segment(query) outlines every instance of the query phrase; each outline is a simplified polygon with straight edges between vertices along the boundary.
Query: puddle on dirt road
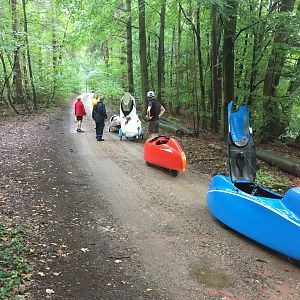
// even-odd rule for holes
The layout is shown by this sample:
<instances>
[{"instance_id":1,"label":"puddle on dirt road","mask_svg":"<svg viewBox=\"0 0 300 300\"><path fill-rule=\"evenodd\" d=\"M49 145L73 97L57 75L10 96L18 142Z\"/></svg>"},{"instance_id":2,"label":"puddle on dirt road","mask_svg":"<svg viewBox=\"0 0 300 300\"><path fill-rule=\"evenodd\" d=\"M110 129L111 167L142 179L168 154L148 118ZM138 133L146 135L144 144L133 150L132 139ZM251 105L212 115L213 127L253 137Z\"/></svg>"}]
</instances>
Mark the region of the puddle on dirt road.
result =
<instances>
[{"instance_id":1,"label":"puddle on dirt road","mask_svg":"<svg viewBox=\"0 0 300 300\"><path fill-rule=\"evenodd\" d=\"M194 279L198 282L212 288L222 288L232 286L232 282L226 274L213 270L212 270L207 267L202 267L198 269L193 273L193 275Z\"/></svg>"}]
</instances>

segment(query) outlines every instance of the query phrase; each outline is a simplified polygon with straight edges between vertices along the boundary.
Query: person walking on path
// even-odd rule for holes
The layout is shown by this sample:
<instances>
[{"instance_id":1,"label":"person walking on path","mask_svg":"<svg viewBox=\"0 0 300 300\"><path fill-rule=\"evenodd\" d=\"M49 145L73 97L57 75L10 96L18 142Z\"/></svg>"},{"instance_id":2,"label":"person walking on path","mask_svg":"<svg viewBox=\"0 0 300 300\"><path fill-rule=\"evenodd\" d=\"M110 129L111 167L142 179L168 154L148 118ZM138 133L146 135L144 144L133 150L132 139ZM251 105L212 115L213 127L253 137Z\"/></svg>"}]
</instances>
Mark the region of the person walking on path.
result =
<instances>
[{"instance_id":1,"label":"person walking on path","mask_svg":"<svg viewBox=\"0 0 300 300\"><path fill-rule=\"evenodd\" d=\"M147 99L148 97L149 102L147 110L147 115L149 122L148 128L149 134L149 138L152 139L157 136L158 136L159 128L159 120L164 113L165 111L164 107L156 100L155 95L153 91L149 91L147 94Z\"/></svg>"},{"instance_id":2,"label":"person walking on path","mask_svg":"<svg viewBox=\"0 0 300 300\"><path fill-rule=\"evenodd\" d=\"M105 120L106 118L107 120L107 116L105 104L103 103L104 99L103 97L100 97L99 101L94 105L92 113L92 117L94 120L96 124L96 137L97 141L104 141L103 136L103 132Z\"/></svg>"},{"instance_id":3,"label":"person walking on path","mask_svg":"<svg viewBox=\"0 0 300 300\"><path fill-rule=\"evenodd\" d=\"M81 128L83 117L84 115L85 117L86 113L84 105L82 102L80 97L78 97L74 107L75 111L75 115L77 120L77 132L84 132Z\"/></svg>"},{"instance_id":4,"label":"person walking on path","mask_svg":"<svg viewBox=\"0 0 300 300\"><path fill-rule=\"evenodd\" d=\"M99 95L97 94L95 94L92 100L92 110L94 106L100 99L99 98Z\"/></svg>"}]
</instances>

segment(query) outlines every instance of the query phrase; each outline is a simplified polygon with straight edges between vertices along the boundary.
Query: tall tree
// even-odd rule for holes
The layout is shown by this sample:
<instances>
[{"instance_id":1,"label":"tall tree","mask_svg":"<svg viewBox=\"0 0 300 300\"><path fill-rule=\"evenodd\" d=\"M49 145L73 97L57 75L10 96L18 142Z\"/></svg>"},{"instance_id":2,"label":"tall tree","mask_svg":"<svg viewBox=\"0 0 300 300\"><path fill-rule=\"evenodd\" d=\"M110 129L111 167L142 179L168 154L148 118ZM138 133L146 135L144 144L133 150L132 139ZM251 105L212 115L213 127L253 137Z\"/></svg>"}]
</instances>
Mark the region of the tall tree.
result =
<instances>
[{"instance_id":1,"label":"tall tree","mask_svg":"<svg viewBox=\"0 0 300 300\"><path fill-rule=\"evenodd\" d=\"M223 27L224 31L223 52L223 90L222 113L221 136L226 139L228 131L228 120L227 107L229 102L234 99L234 43L236 31L237 16L237 12L238 2L235 0L226 0L224 9L223 14Z\"/></svg>"},{"instance_id":2,"label":"tall tree","mask_svg":"<svg viewBox=\"0 0 300 300\"><path fill-rule=\"evenodd\" d=\"M175 96L175 102L176 114L179 115L180 113L180 89L182 73L181 72L181 39L182 33L181 16L181 12L182 8L179 2L178 10L177 21L177 40L175 49L175 66L176 70L175 77L175 91L176 89Z\"/></svg>"},{"instance_id":3,"label":"tall tree","mask_svg":"<svg viewBox=\"0 0 300 300\"><path fill-rule=\"evenodd\" d=\"M20 47L19 45L18 28L17 4L17 0L11 0L12 22L12 26L14 42L15 42L14 51L14 59L13 66L14 76L15 94L14 101L17 103L23 103L25 99L24 100L23 92L22 75L20 61L19 51Z\"/></svg>"},{"instance_id":4,"label":"tall tree","mask_svg":"<svg viewBox=\"0 0 300 300\"><path fill-rule=\"evenodd\" d=\"M247 102L250 106L251 105L254 99L253 94L256 89L257 85L256 81L257 81L258 72L259 68L259 63L261 60L264 54L263 47L263 41L265 30L266 25L266 21L263 21L253 26L253 40L251 64L250 76L249 85L249 97ZM260 0L258 10L258 18L262 18L263 0ZM255 4L251 4L250 7L250 12L248 12L252 15L255 14L256 8ZM264 47L267 47L268 43L267 45Z\"/></svg>"},{"instance_id":5,"label":"tall tree","mask_svg":"<svg viewBox=\"0 0 300 300\"><path fill-rule=\"evenodd\" d=\"M264 138L268 139L267 133L269 133L276 136L282 133L282 129L280 124L280 120L278 115L277 104L272 97L276 96L275 93L277 87L279 83L282 72L286 58L288 50L286 46L288 42L289 36L289 22L286 22L284 17L283 22L279 22L275 29L275 34L272 49L268 63L265 77L264 82L263 93L264 97L263 104L264 111L263 116L263 126ZM283 0L281 4L279 9L280 13L284 13L291 12L294 7L295 0Z\"/></svg>"},{"instance_id":6,"label":"tall tree","mask_svg":"<svg viewBox=\"0 0 300 300\"><path fill-rule=\"evenodd\" d=\"M26 5L25 0L22 0L23 13L24 19L24 28L26 45L27 59L28 63L28 67L30 79L31 86L32 90L33 98L34 109L37 110L37 102L36 91L33 76L33 74L31 62L31 57L30 53L28 35L29 35L28 30L28 26L26 10Z\"/></svg>"},{"instance_id":7,"label":"tall tree","mask_svg":"<svg viewBox=\"0 0 300 300\"><path fill-rule=\"evenodd\" d=\"M128 91L132 94L134 94L134 85L133 66L133 58L132 39L132 26L131 7L131 0L126 0L127 16L126 32L127 34L127 65L128 85Z\"/></svg>"},{"instance_id":8,"label":"tall tree","mask_svg":"<svg viewBox=\"0 0 300 300\"><path fill-rule=\"evenodd\" d=\"M213 132L217 133L218 131L218 110L219 102L218 79L218 54L217 31L217 6L214 2L211 7L211 90L212 96L211 98L212 102L210 106L211 108L211 127Z\"/></svg>"},{"instance_id":9,"label":"tall tree","mask_svg":"<svg viewBox=\"0 0 300 300\"><path fill-rule=\"evenodd\" d=\"M158 58L157 66L158 86L158 100L163 101L164 88L165 74L164 66L165 62L164 50L165 30L165 24L166 4L166 0L164 0L161 7L160 18L160 32L159 37Z\"/></svg>"},{"instance_id":10,"label":"tall tree","mask_svg":"<svg viewBox=\"0 0 300 300\"><path fill-rule=\"evenodd\" d=\"M201 45L200 23L200 4L198 1L196 12L196 28L195 33L196 35L197 47L198 64L199 72L200 89L201 97L201 102L202 122L202 129L206 129L207 128L206 119L206 107L205 100L206 98L204 77L203 64Z\"/></svg>"},{"instance_id":11,"label":"tall tree","mask_svg":"<svg viewBox=\"0 0 300 300\"><path fill-rule=\"evenodd\" d=\"M148 104L147 97L147 92L149 88L148 75L147 53L146 46L146 36L145 15L145 1L143 0L138 0L139 8L139 50L140 58L141 80L141 99L143 99L143 112L145 115L147 108Z\"/></svg>"}]
</instances>

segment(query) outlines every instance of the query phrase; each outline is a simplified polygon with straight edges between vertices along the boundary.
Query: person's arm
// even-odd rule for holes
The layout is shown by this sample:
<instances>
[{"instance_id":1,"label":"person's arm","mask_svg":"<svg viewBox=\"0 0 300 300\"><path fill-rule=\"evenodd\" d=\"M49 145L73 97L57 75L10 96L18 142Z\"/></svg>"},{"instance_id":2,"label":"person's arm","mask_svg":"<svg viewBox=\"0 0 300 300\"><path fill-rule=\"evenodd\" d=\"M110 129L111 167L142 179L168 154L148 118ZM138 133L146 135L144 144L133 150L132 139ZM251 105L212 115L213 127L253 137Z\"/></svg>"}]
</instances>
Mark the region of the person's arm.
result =
<instances>
[{"instance_id":1,"label":"person's arm","mask_svg":"<svg viewBox=\"0 0 300 300\"><path fill-rule=\"evenodd\" d=\"M160 119L161 117L165 112L165 110L163 106L161 106L159 116Z\"/></svg>"},{"instance_id":2,"label":"person's arm","mask_svg":"<svg viewBox=\"0 0 300 300\"><path fill-rule=\"evenodd\" d=\"M150 112L151 110L152 104L151 100L148 105L147 112L147 116L150 121L151 118Z\"/></svg>"}]
</instances>

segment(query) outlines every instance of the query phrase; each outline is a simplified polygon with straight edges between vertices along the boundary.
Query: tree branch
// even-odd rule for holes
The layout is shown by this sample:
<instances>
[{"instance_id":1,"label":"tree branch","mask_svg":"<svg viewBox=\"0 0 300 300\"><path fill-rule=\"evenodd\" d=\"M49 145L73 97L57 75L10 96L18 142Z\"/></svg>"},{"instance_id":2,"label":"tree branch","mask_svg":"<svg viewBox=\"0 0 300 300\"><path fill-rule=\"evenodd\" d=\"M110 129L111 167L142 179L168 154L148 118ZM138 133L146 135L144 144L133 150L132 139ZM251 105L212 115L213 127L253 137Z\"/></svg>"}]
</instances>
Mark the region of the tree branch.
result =
<instances>
[{"instance_id":1,"label":"tree branch","mask_svg":"<svg viewBox=\"0 0 300 300\"><path fill-rule=\"evenodd\" d=\"M263 20L259 20L255 22L239 30L239 31L236 35L235 39L233 40L236 40L239 36L241 33L255 25L261 22Z\"/></svg>"},{"instance_id":2,"label":"tree branch","mask_svg":"<svg viewBox=\"0 0 300 300\"><path fill-rule=\"evenodd\" d=\"M114 16L112 16L116 21L121 22L121 23L126 25L127 27L127 22ZM139 30L139 27L137 27L133 25L131 27L135 29Z\"/></svg>"},{"instance_id":3,"label":"tree branch","mask_svg":"<svg viewBox=\"0 0 300 300\"><path fill-rule=\"evenodd\" d=\"M192 20L188 17L181 4L178 0L177 2L179 5L180 9L182 12L187 21L191 24L194 32L197 37L197 38L201 38L200 37L195 26L195 25Z\"/></svg>"}]
</instances>

